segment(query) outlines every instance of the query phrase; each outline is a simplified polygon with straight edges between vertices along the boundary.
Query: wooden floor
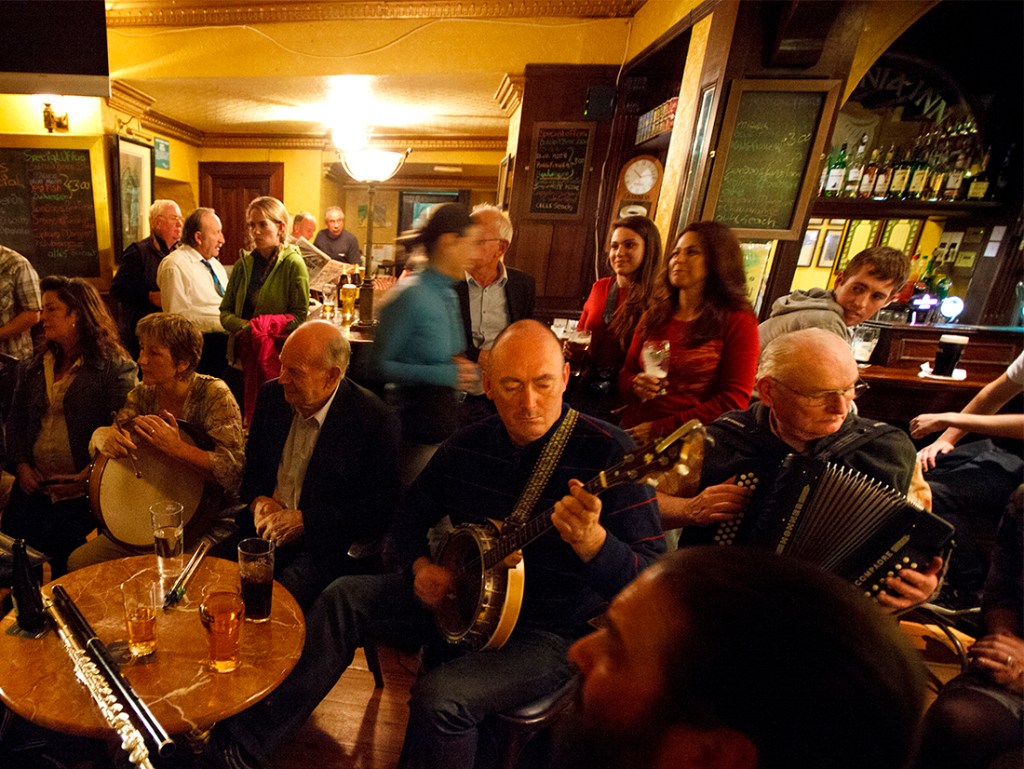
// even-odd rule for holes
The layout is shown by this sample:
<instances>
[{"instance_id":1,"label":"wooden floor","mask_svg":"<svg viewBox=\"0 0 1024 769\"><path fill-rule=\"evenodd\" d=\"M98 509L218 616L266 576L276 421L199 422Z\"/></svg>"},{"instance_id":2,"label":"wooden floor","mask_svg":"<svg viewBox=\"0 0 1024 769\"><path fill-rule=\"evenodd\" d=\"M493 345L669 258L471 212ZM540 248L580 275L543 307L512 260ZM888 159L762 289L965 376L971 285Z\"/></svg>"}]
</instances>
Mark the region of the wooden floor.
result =
<instances>
[{"instance_id":1,"label":"wooden floor","mask_svg":"<svg viewBox=\"0 0 1024 769\"><path fill-rule=\"evenodd\" d=\"M395 769L398 760L408 715L408 696L418 662L416 657L399 653L382 646L379 650L385 681L384 689L376 689L361 649L357 651L355 660L297 735L291 745L279 751L270 769Z\"/></svg>"}]
</instances>

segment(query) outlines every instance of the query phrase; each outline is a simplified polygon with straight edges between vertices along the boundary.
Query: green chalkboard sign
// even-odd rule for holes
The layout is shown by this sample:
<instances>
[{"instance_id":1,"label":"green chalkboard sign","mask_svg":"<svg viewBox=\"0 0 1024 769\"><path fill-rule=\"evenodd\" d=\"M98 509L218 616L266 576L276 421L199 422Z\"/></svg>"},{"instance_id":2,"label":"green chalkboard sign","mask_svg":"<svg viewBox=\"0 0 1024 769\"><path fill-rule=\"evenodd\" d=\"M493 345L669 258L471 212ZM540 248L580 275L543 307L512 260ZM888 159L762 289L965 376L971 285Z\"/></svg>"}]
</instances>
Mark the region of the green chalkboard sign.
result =
<instances>
[{"instance_id":1,"label":"green chalkboard sign","mask_svg":"<svg viewBox=\"0 0 1024 769\"><path fill-rule=\"evenodd\" d=\"M586 123L537 123L534 128L532 177L529 210L529 215L553 218L575 218L581 215L581 205L588 166L594 126Z\"/></svg>"},{"instance_id":2,"label":"green chalkboard sign","mask_svg":"<svg viewBox=\"0 0 1024 769\"><path fill-rule=\"evenodd\" d=\"M838 97L839 81L786 81L736 81L732 85L709 187L704 218L712 218L730 226L742 237L797 238L817 176L818 162Z\"/></svg>"},{"instance_id":3,"label":"green chalkboard sign","mask_svg":"<svg viewBox=\"0 0 1024 769\"><path fill-rule=\"evenodd\" d=\"M0 243L26 256L41 276L56 274L85 277L100 277L100 267L89 149L36 148L0 148Z\"/></svg>"}]
</instances>

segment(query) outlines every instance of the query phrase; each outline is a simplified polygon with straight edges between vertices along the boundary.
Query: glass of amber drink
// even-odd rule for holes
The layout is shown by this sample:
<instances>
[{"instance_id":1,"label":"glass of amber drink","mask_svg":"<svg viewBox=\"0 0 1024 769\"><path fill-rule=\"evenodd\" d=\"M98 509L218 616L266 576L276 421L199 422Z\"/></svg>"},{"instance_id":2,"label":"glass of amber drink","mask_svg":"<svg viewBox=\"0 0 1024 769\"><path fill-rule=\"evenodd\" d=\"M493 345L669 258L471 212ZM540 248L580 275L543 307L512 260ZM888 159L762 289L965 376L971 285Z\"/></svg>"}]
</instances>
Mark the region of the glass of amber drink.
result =
<instances>
[{"instance_id":1,"label":"glass of amber drink","mask_svg":"<svg viewBox=\"0 0 1024 769\"><path fill-rule=\"evenodd\" d=\"M161 590L162 583L159 574L154 570L145 570L134 575L121 585L124 608L129 650L134 657L142 657L152 654L156 649L156 625L157 613L162 605L163 597Z\"/></svg>"},{"instance_id":2,"label":"glass of amber drink","mask_svg":"<svg viewBox=\"0 0 1024 769\"><path fill-rule=\"evenodd\" d=\"M240 652L241 630L244 619L244 605L238 583L217 583L206 586L199 608L199 616L207 635L208 647L208 668L219 673L227 673L236 670L240 663Z\"/></svg>"}]
</instances>

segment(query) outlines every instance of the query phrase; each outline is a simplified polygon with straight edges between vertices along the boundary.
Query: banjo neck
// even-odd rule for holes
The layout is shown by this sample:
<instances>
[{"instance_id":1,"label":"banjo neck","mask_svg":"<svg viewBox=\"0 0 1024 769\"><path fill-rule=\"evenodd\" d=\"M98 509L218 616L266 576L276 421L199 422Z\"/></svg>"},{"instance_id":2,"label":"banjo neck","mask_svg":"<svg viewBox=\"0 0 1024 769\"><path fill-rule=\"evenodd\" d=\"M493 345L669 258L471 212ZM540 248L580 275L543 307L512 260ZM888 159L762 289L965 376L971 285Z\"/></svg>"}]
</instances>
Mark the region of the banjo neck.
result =
<instances>
[{"instance_id":1,"label":"banjo neck","mask_svg":"<svg viewBox=\"0 0 1024 769\"><path fill-rule=\"evenodd\" d=\"M603 471L582 486L585 491L595 494L624 483L650 483L656 485L652 478L661 476L678 466L681 472L690 472L687 463L685 439L696 433L704 434L704 428L697 420L691 420L666 437L627 454L620 463L608 470ZM481 556L484 570L492 568L547 533L552 527L553 506L545 512L532 517L521 525L505 525L496 543Z\"/></svg>"}]
</instances>

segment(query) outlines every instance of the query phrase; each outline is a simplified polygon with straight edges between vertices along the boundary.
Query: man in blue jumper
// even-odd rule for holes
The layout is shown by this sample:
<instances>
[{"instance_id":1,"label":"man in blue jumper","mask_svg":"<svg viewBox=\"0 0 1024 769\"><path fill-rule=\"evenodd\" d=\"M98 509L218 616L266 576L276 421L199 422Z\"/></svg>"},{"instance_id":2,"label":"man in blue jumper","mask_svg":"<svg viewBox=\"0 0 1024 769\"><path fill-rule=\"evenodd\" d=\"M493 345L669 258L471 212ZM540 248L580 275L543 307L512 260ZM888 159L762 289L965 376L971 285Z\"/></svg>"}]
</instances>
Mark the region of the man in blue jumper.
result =
<instances>
[{"instance_id":1,"label":"man in blue jumper","mask_svg":"<svg viewBox=\"0 0 1024 769\"><path fill-rule=\"evenodd\" d=\"M498 413L455 434L444 443L411 488L394 535L405 573L338 579L327 588L307 615L307 639L301 660L284 684L264 701L215 729L210 751L216 765L230 767L260 766L298 728L335 684L368 634L377 640L423 641L437 663L421 676L412 689L404 752L407 767L472 768L477 749L478 726L488 715L518 707L556 689L573 674L566 655L570 644L588 631L588 621L604 610L610 600L665 549L652 489L635 483L614 487L598 498L584 491L579 484L618 462L632 442L621 430L580 414L532 512L539 515L553 507L552 529L524 548L525 582L522 611L508 641L500 649L465 653L440 641L428 609L443 602L452 585L452 573L430 559L426 532L447 514L455 525L505 518L514 509L550 437L569 419L561 400L569 375L557 338L541 323L526 319L510 326L496 340L483 384Z\"/></svg>"}]
</instances>

